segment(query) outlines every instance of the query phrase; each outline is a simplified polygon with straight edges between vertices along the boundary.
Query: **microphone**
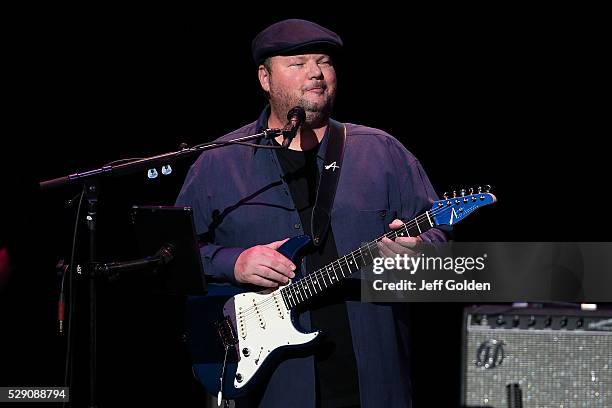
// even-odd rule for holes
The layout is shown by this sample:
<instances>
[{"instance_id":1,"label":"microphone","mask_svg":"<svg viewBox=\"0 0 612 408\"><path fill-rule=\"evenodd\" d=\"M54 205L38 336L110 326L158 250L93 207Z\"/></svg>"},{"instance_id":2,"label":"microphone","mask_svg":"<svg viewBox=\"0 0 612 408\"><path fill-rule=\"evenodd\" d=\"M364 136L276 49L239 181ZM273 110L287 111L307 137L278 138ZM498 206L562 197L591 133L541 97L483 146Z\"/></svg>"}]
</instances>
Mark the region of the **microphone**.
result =
<instances>
[{"instance_id":1,"label":"microphone","mask_svg":"<svg viewBox=\"0 0 612 408\"><path fill-rule=\"evenodd\" d=\"M305 121L306 117L305 111L301 106L296 106L288 111L287 116L288 123L286 125L283 129L283 134L284 138L282 146L287 149L291 142L296 135L297 131L302 125Z\"/></svg>"}]
</instances>

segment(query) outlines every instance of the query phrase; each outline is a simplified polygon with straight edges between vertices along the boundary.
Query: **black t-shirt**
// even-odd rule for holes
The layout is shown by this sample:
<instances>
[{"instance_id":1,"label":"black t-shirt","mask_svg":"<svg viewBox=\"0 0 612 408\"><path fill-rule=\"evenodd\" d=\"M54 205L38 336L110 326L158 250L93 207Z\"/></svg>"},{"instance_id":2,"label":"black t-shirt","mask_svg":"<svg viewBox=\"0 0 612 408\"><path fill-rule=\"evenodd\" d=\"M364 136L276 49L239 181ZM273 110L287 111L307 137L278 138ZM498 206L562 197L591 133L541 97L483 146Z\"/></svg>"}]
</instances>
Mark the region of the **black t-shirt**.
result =
<instances>
[{"instance_id":1,"label":"black t-shirt","mask_svg":"<svg viewBox=\"0 0 612 408\"><path fill-rule=\"evenodd\" d=\"M315 360L317 395L317 407L346 407L359 405L359 390L357 370L346 306L344 299L349 298L348 285L342 283L338 286L334 286L312 299L307 307L311 312L312 327L323 331L323 339L317 346L315 352ZM276 150L279 161L306 234L311 234L311 220L319 179L317 160L318 146L308 151L298 151L286 149ZM306 258L307 274L322 268L338 258L331 225L320 246L308 254Z\"/></svg>"}]
</instances>

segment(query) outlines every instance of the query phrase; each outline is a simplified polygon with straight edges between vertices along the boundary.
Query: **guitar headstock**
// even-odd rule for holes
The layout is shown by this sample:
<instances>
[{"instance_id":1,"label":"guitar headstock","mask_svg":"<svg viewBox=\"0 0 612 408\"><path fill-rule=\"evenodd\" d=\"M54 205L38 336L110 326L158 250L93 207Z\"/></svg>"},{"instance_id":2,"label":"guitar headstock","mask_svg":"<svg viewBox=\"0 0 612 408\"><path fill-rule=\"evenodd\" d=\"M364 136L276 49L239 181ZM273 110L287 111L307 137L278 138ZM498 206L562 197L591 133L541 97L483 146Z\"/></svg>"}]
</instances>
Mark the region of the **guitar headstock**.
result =
<instances>
[{"instance_id":1,"label":"guitar headstock","mask_svg":"<svg viewBox=\"0 0 612 408\"><path fill-rule=\"evenodd\" d=\"M484 189L481 187L477 187L477 192L472 188L469 189L469 194L466 194L466 190L462 189L459 195L454 191L451 198L448 193L444 193L444 200L435 201L430 210L430 213L436 225L453 225L462 220L477 209L484 206L491 204L497 201L496 197L490 193L490 187L488 184Z\"/></svg>"}]
</instances>

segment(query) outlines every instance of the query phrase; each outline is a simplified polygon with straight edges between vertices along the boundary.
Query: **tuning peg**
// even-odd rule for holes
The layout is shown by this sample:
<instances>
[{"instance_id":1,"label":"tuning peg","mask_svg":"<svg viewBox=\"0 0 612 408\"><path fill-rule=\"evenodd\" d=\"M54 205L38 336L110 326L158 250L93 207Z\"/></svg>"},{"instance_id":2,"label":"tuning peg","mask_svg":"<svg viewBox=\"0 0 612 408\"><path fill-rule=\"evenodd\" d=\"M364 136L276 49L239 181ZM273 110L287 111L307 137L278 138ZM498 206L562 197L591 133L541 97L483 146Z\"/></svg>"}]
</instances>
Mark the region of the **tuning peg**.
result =
<instances>
[{"instance_id":1,"label":"tuning peg","mask_svg":"<svg viewBox=\"0 0 612 408\"><path fill-rule=\"evenodd\" d=\"M464 197L466 193L466 190L465 189L461 189L461 196Z\"/></svg>"},{"instance_id":2,"label":"tuning peg","mask_svg":"<svg viewBox=\"0 0 612 408\"><path fill-rule=\"evenodd\" d=\"M457 196L457 192L455 191L453 191L453 198L456 198Z\"/></svg>"},{"instance_id":3,"label":"tuning peg","mask_svg":"<svg viewBox=\"0 0 612 408\"><path fill-rule=\"evenodd\" d=\"M479 195L482 191L482 187L480 186L478 186L478 193Z\"/></svg>"},{"instance_id":4,"label":"tuning peg","mask_svg":"<svg viewBox=\"0 0 612 408\"><path fill-rule=\"evenodd\" d=\"M443 197L445 198L443 199L448 199L448 195L449 193L448 192L444 192Z\"/></svg>"},{"instance_id":5,"label":"tuning peg","mask_svg":"<svg viewBox=\"0 0 612 408\"><path fill-rule=\"evenodd\" d=\"M474 189L472 186L469 190L469 194L472 195L473 195L474 191Z\"/></svg>"},{"instance_id":6,"label":"tuning peg","mask_svg":"<svg viewBox=\"0 0 612 408\"><path fill-rule=\"evenodd\" d=\"M491 188L491 186L489 185L485 185L485 189L486 193L490 193L489 192Z\"/></svg>"}]
</instances>

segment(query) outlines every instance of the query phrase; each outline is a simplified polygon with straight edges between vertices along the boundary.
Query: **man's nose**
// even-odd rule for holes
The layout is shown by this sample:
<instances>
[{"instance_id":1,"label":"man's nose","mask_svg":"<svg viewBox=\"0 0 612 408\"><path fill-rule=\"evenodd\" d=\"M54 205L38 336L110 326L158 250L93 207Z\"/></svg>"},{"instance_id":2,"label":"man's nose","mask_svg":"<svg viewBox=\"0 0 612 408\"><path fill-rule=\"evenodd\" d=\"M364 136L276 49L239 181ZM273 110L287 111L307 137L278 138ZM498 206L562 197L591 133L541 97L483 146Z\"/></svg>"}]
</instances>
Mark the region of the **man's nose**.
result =
<instances>
[{"instance_id":1,"label":"man's nose","mask_svg":"<svg viewBox=\"0 0 612 408\"><path fill-rule=\"evenodd\" d=\"M312 61L308 63L308 74L310 79L317 78L321 78L323 77L323 73L317 62L313 61Z\"/></svg>"}]
</instances>

